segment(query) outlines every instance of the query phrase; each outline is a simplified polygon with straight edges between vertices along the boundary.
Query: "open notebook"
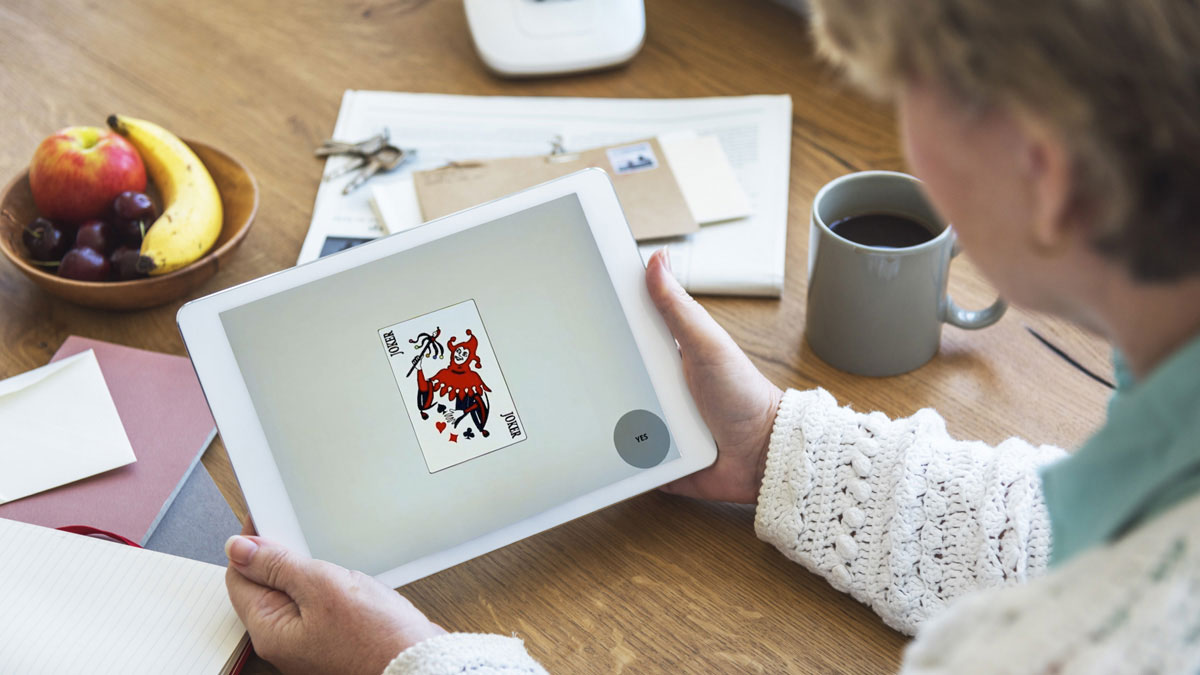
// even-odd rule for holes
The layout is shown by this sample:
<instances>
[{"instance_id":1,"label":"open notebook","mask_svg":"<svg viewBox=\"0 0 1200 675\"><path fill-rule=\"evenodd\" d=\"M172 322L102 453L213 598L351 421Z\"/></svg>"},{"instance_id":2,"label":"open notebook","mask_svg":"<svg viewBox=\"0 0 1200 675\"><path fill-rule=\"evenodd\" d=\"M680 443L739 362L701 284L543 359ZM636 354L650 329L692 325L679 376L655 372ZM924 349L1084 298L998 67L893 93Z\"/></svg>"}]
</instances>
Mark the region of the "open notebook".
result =
<instances>
[{"instance_id":1,"label":"open notebook","mask_svg":"<svg viewBox=\"0 0 1200 675\"><path fill-rule=\"evenodd\" d=\"M211 675L232 673L249 639L227 598L223 567L0 518L0 673L42 674L79 673L99 674L156 673Z\"/></svg>"}]
</instances>

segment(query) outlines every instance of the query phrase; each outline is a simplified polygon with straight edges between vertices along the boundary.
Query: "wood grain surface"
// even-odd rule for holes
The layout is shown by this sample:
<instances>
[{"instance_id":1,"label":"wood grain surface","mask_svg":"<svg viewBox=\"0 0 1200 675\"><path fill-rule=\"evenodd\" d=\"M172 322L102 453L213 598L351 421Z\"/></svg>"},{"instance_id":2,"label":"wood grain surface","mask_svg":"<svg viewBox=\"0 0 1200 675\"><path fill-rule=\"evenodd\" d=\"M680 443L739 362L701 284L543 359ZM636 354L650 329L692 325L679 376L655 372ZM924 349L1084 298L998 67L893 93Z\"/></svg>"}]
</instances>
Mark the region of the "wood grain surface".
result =
<instances>
[{"instance_id":1,"label":"wood grain surface","mask_svg":"<svg viewBox=\"0 0 1200 675\"><path fill-rule=\"evenodd\" d=\"M1101 421L1107 389L1036 340L1032 328L1092 371L1111 377L1104 344L1057 320L1012 309L998 325L981 331L944 330L942 351L930 364L908 375L884 379L849 376L821 363L803 342L808 216L812 197L825 181L861 168L904 170L889 107L855 95L813 57L804 20L765 0L648 0L646 46L628 67L603 73L541 80L503 81L488 74L473 51L460 0L276 0L167 3L144 0L8 0L0 6L0 134L0 184L25 169L38 141L64 125L100 125L113 111L147 119L236 155L257 176L262 190L258 218L243 245L208 283L176 303L143 312L117 313L78 307L45 294L7 264L0 269L0 378L44 364L68 335L75 334L171 353L184 353L173 318L181 302L293 265L308 224L322 167L310 150L332 132L343 90L347 88L471 94L669 97L786 93L793 99L787 283L782 300L706 298L702 301L772 380L785 387L825 387L843 403L896 416L933 406L947 417L952 434L994 443L1013 435L1066 447L1075 446ZM518 633L552 673L719 672L879 673L895 671L906 639L882 625L873 613L754 538L751 507L704 503L652 492L431 577L402 589L429 617L452 630ZM995 294L969 261L955 261L950 290L964 307L983 307ZM219 441L203 459L241 517L246 509ZM256 660L247 673L274 672Z\"/></svg>"}]
</instances>

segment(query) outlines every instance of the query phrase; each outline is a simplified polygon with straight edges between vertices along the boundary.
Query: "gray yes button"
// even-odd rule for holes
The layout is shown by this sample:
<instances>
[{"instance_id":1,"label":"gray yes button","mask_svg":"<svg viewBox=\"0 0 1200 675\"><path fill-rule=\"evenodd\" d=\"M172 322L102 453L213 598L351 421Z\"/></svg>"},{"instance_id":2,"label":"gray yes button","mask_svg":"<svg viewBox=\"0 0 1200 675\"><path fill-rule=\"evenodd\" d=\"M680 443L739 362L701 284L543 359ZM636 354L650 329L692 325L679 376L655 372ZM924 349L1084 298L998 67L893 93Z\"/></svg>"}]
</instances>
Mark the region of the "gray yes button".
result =
<instances>
[{"instance_id":1,"label":"gray yes button","mask_svg":"<svg viewBox=\"0 0 1200 675\"><path fill-rule=\"evenodd\" d=\"M638 468L649 468L660 464L668 453L670 445L670 436L665 423L654 413L644 410L634 410L622 415L614 430L614 444L619 454L626 463Z\"/></svg>"}]
</instances>

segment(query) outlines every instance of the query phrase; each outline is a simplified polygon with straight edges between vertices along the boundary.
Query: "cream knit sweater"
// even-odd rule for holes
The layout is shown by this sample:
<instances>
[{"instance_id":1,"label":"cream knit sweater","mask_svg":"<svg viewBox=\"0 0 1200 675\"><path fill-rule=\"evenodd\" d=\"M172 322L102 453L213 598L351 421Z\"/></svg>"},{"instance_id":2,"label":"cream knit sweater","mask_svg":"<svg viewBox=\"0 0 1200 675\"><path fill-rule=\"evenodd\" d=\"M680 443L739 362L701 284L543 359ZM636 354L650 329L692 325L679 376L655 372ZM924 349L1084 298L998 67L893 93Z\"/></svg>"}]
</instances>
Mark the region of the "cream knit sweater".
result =
<instances>
[{"instance_id":1,"label":"cream knit sweater","mask_svg":"<svg viewBox=\"0 0 1200 675\"><path fill-rule=\"evenodd\" d=\"M1036 468L1063 456L1062 450L1011 439L995 447L951 439L940 416L927 409L900 421L840 408L825 390L786 393L771 438L756 519L757 534L787 556L873 608L890 626L917 637L905 652L904 673L1200 673L1200 498L1192 498L1114 543L1085 552L1046 575L1050 546L1050 529ZM422 642L399 655L384 675L460 673L545 673L514 637L454 634Z\"/></svg>"}]
</instances>

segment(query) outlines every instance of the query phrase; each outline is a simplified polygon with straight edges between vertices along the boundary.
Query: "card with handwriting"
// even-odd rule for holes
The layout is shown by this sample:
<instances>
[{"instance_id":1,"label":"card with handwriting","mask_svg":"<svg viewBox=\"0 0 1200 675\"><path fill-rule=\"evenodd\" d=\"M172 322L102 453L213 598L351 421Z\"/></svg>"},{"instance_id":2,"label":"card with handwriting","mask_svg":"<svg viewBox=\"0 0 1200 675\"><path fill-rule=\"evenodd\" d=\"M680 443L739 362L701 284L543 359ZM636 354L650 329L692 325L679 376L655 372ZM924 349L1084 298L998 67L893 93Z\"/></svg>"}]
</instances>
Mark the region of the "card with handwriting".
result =
<instances>
[{"instance_id":1,"label":"card with handwriting","mask_svg":"<svg viewBox=\"0 0 1200 675\"><path fill-rule=\"evenodd\" d=\"M474 300L467 300L381 329L379 336L400 391L406 413L412 425L430 474L522 441L527 437Z\"/></svg>"}]
</instances>

